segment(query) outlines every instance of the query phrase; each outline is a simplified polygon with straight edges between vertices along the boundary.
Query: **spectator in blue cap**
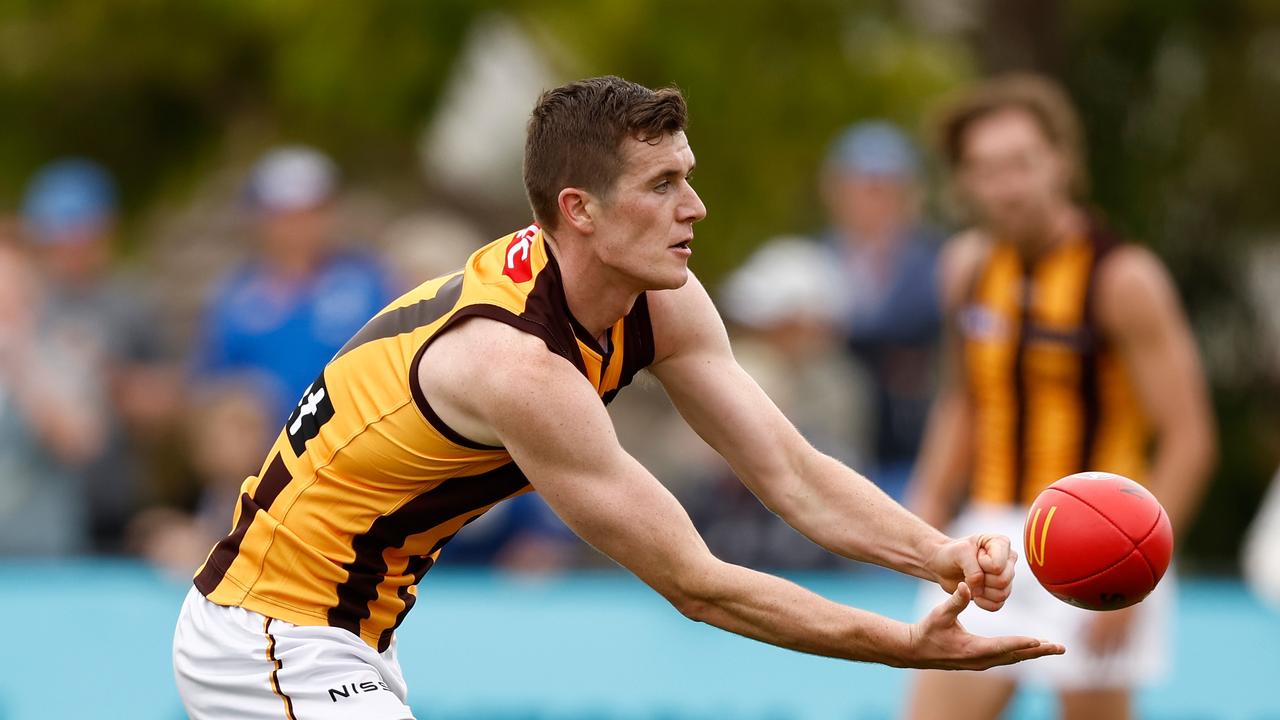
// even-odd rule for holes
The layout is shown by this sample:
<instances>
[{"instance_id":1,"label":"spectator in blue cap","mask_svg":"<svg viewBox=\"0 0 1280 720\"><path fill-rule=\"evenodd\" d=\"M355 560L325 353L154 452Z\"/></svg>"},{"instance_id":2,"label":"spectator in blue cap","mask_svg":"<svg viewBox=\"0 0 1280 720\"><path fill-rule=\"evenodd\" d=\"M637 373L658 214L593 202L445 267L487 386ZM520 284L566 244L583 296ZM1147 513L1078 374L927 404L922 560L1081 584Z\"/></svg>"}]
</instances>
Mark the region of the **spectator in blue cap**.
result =
<instances>
[{"instance_id":1,"label":"spectator in blue cap","mask_svg":"<svg viewBox=\"0 0 1280 720\"><path fill-rule=\"evenodd\" d=\"M98 375L109 399L103 452L86 467L89 532L93 550L118 551L127 523L147 494L138 442L163 431L176 406L177 385L169 346L159 331L160 325L138 277L121 273L116 266L113 251L117 212L117 190L111 175L100 165L83 157L56 160L40 169L28 183L22 208L25 231L47 285L46 312L50 324L64 330L74 344L74 350Z\"/></svg>"},{"instance_id":2,"label":"spectator in blue cap","mask_svg":"<svg viewBox=\"0 0 1280 720\"><path fill-rule=\"evenodd\" d=\"M31 180L26 192L24 207L24 214L33 231L40 240L55 242L70 242L95 236L99 230L110 226L114 218L116 203L116 192L113 180L105 170L94 162L80 158L70 158L51 163L40 170Z\"/></svg>"},{"instance_id":3,"label":"spectator in blue cap","mask_svg":"<svg viewBox=\"0 0 1280 720\"><path fill-rule=\"evenodd\" d=\"M207 304L194 361L195 374L203 379L251 372L263 378L269 386L271 424L281 426L306 388L351 335L393 298L391 279L373 256L337 246L334 223L334 203L339 186L338 169L331 159L312 147L283 145L266 153L252 169L247 186L248 205L258 232L254 258L222 278Z\"/></svg>"},{"instance_id":4,"label":"spectator in blue cap","mask_svg":"<svg viewBox=\"0 0 1280 720\"><path fill-rule=\"evenodd\" d=\"M851 293L844 324L851 348L866 367L875 384L876 428L871 477L896 498L901 500L923 432L929 405L940 320L935 278L937 252L942 236L921 220L920 158L913 143L897 126L883 120L871 120L852 125L833 141L823 170L822 189L831 224L826 236L846 275Z\"/></svg>"}]
</instances>

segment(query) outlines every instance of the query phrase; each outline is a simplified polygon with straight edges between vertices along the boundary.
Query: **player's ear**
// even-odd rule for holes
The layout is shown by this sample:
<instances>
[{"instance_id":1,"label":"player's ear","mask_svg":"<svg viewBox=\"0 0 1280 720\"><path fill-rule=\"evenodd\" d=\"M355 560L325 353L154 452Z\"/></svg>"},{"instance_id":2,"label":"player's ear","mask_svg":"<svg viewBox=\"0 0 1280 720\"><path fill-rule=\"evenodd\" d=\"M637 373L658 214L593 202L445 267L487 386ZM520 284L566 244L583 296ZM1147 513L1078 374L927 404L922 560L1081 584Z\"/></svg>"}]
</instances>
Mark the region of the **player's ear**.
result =
<instances>
[{"instance_id":1,"label":"player's ear","mask_svg":"<svg viewBox=\"0 0 1280 720\"><path fill-rule=\"evenodd\" d=\"M573 227L576 231L582 234L591 234L594 230L595 220L594 216L597 206L595 198L588 192L578 188L566 187L561 190L558 196L558 206L562 220Z\"/></svg>"}]
</instances>

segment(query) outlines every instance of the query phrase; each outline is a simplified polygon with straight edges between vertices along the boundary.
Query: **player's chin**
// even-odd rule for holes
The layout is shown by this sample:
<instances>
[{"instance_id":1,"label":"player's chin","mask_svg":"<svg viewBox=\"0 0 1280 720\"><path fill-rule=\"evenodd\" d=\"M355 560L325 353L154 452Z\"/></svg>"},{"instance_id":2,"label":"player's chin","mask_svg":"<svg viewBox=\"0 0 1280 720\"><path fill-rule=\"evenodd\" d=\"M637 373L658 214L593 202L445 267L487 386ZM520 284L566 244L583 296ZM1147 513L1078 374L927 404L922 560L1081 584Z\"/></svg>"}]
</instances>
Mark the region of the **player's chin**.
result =
<instances>
[{"instance_id":1,"label":"player's chin","mask_svg":"<svg viewBox=\"0 0 1280 720\"><path fill-rule=\"evenodd\" d=\"M687 263L682 263L677 267L664 268L664 272L659 276L655 276L652 282L653 289L658 290L672 290L681 288L688 282L690 273Z\"/></svg>"}]
</instances>

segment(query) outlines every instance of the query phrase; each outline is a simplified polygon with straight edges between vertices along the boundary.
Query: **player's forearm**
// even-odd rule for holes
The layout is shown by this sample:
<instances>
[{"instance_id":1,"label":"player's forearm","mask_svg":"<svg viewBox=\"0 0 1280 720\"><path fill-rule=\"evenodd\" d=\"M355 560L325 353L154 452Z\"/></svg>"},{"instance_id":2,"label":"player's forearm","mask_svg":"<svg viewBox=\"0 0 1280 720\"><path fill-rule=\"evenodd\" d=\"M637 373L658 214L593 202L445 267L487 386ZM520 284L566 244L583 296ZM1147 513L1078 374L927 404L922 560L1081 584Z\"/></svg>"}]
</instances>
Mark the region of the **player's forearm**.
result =
<instances>
[{"instance_id":1,"label":"player's forearm","mask_svg":"<svg viewBox=\"0 0 1280 720\"><path fill-rule=\"evenodd\" d=\"M900 667L910 666L911 633L908 625L865 611L835 603L785 580L745 568L717 561L716 568L672 601L688 617L746 637L800 652L849 660L874 662Z\"/></svg>"},{"instance_id":2,"label":"player's forearm","mask_svg":"<svg viewBox=\"0 0 1280 720\"><path fill-rule=\"evenodd\" d=\"M832 458L813 451L798 467L797 489L783 517L795 528L815 542L834 553L856 560L873 563L931 581L938 580L925 564L948 538L900 505L867 479Z\"/></svg>"}]
</instances>

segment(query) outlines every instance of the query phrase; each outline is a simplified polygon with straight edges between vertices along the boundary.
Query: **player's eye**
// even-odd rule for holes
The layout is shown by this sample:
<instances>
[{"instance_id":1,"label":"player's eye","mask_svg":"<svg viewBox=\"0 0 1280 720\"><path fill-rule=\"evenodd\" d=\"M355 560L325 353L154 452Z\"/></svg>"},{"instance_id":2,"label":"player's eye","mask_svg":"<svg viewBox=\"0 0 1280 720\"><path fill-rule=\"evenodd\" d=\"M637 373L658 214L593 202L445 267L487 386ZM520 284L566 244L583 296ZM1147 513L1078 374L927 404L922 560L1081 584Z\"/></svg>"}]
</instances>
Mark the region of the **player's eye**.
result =
<instances>
[{"instance_id":1,"label":"player's eye","mask_svg":"<svg viewBox=\"0 0 1280 720\"><path fill-rule=\"evenodd\" d=\"M654 187L654 191L661 193L666 192L669 188L671 184L669 180L663 180Z\"/></svg>"}]
</instances>

